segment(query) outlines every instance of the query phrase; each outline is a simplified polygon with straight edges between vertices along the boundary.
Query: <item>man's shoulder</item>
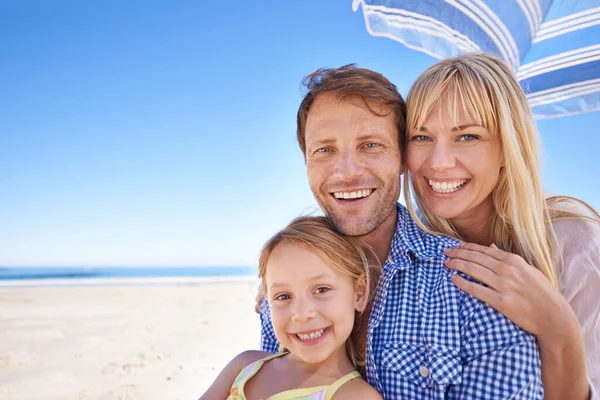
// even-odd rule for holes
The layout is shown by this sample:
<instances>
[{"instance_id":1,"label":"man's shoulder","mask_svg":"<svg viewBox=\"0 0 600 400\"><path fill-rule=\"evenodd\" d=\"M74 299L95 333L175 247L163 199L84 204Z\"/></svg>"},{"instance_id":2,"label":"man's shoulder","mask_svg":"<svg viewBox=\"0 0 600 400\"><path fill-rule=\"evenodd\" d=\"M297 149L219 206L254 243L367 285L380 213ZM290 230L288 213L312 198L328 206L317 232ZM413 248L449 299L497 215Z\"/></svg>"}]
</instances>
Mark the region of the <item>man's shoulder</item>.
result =
<instances>
[{"instance_id":1,"label":"man's shoulder","mask_svg":"<svg viewBox=\"0 0 600 400\"><path fill-rule=\"evenodd\" d=\"M458 246L458 240L447 236L433 234L422 229L412 217L406 207L398 203L398 221L393 241L393 247L398 248L403 248L412 252L421 258L429 259L436 256L443 257L445 248Z\"/></svg>"}]
</instances>

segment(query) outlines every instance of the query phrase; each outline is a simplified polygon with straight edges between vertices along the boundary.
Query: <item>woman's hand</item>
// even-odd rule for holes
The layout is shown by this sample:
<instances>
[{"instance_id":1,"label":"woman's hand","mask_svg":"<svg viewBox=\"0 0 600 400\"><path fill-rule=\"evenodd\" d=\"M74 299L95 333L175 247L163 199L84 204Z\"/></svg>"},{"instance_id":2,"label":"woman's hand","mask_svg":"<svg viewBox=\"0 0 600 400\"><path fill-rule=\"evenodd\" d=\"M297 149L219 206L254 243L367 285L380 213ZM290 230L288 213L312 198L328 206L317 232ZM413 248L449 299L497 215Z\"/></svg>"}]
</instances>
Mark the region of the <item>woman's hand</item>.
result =
<instances>
[{"instance_id":1,"label":"woman's hand","mask_svg":"<svg viewBox=\"0 0 600 400\"><path fill-rule=\"evenodd\" d=\"M494 245L487 247L471 243L463 243L458 249L447 249L446 254L449 258L445 263L448 268L462 272L481 282L487 286L467 280L457 275L452 276L453 283L462 290L490 305L523 329L537 336L541 340L556 344L568 339L573 332L569 327L573 328L572 321L578 322L569 305L560 293L541 272L526 262L522 257L499 249Z\"/></svg>"}]
</instances>

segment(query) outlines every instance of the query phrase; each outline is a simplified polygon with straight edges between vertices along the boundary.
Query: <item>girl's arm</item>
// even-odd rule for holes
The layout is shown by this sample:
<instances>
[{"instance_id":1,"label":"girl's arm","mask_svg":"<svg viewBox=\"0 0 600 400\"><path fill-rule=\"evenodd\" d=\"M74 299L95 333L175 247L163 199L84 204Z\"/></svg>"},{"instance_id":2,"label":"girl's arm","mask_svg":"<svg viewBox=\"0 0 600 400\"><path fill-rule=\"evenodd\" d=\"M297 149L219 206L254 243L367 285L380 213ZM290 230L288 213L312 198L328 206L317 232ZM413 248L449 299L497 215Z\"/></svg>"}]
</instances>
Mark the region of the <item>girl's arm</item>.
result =
<instances>
[{"instance_id":1,"label":"girl's arm","mask_svg":"<svg viewBox=\"0 0 600 400\"><path fill-rule=\"evenodd\" d=\"M250 364L272 354L260 351L251 350L241 353L228 363L205 393L201 396L199 400L206 400L225 399L229 396L231 388L236 378L243 368Z\"/></svg>"}]
</instances>

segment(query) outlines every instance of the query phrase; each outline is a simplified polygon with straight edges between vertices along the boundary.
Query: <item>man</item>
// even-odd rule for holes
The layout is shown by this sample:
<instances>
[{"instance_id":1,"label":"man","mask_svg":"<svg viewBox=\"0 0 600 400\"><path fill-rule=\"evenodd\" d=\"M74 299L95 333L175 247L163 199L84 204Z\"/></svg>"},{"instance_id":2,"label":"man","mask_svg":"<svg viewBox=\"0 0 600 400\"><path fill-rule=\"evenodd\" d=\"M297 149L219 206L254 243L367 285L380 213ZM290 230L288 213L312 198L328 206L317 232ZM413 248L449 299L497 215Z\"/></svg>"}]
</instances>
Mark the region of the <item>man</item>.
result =
<instances>
[{"instance_id":1,"label":"man","mask_svg":"<svg viewBox=\"0 0 600 400\"><path fill-rule=\"evenodd\" d=\"M427 234L415 224L404 207L396 203L400 193L400 176L404 172L403 157L405 126L405 104L396 87L380 74L350 65L335 69L320 69L304 80L308 91L299 108L297 119L298 142L305 157L310 188L320 206L341 233L359 238L372 247L384 268L378 283L366 334L366 380L387 399L503 398L543 399L539 354L535 339L486 304L460 291L451 281L452 272L444 266L446 248L459 245L455 239ZM279 348L270 323L268 303L263 300L261 308L263 350L276 352Z\"/></svg>"}]
</instances>

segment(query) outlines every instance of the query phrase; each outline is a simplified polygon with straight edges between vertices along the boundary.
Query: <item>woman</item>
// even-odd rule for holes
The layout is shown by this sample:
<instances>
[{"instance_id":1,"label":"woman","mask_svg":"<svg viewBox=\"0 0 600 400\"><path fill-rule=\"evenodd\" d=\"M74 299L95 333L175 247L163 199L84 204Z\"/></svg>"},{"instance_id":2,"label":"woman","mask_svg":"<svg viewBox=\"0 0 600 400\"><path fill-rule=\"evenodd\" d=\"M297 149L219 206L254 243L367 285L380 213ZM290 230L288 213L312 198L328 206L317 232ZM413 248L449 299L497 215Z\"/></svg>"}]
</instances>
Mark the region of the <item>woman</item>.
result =
<instances>
[{"instance_id":1,"label":"woman","mask_svg":"<svg viewBox=\"0 0 600 400\"><path fill-rule=\"evenodd\" d=\"M459 288L494 307L522 328L537 336L542 362L542 375L547 399L580 399L597 398L600 384L600 216L593 209L577 199L562 197L544 198L538 162L538 139L534 119L523 91L508 66L493 56L482 54L466 54L438 62L423 73L412 86L407 99L407 165L410 173L404 177L405 197L409 210L429 231L455 237L465 242L459 249L448 250L447 266L468 275L470 280L455 274L453 281ZM411 202L411 192L423 217L417 217Z\"/></svg>"}]
</instances>

